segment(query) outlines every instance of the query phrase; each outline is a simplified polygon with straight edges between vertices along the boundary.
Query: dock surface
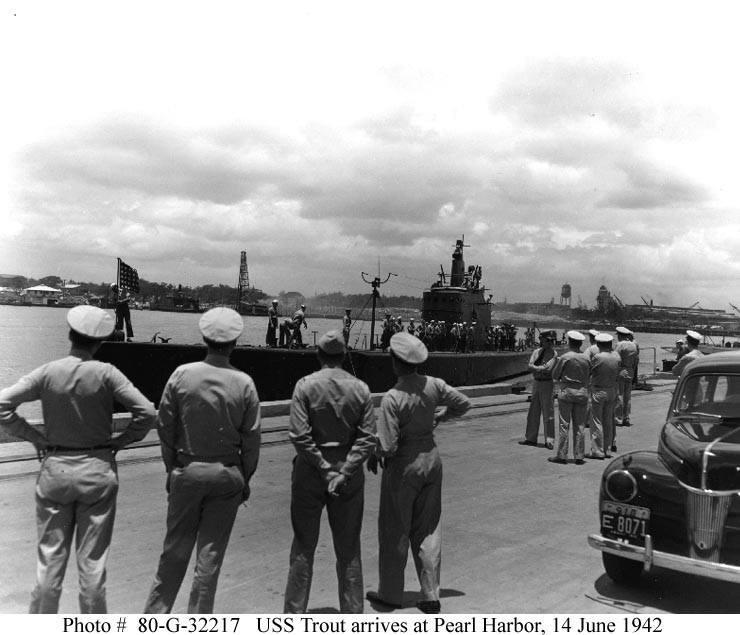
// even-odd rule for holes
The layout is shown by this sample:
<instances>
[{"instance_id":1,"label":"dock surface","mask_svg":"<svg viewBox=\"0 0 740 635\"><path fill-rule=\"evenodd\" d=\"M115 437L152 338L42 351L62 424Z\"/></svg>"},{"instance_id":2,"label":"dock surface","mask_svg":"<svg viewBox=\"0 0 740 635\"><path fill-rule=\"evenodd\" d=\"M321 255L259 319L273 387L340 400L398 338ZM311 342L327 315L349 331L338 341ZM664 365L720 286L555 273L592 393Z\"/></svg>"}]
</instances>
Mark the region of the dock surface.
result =
<instances>
[{"instance_id":1,"label":"dock surface","mask_svg":"<svg viewBox=\"0 0 740 635\"><path fill-rule=\"evenodd\" d=\"M473 397L474 408L463 418L442 424L435 432L444 465L443 504L442 609L444 613L621 613L625 612L738 613L735 585L655 569L635 588L618 587L603 572L600 553L587 545L586 536L598 529L598 488L605 461L588 460L584 466L551 464L546 460L552 453L543 447L518 446L525 427L527 396L510 394ZM289 515L291 461L295 451L287 441L287 416L281 415L263 419L264 444L249 503L238 512L216 595L216 611L223 613L280 613L282 608L292 534ZM108 606L111 613L140 613L151 585L164 537L166 508L165 475L156 445L119 453L120 487L117 516L108 568ZM0 462L0 537L0 612L21 613L26 612L35 572L34 484L37 461ZM652 391L633 392L632 428L617 428L618 453L639 449L655 449L674 383L659 380ZM316 557L309 612L332 613L339 609L330 530L324 516ZM377 519L380 477L367 473L363 535L363 566L366 591L377 588ZM77 613L76 564L71 556L60 607L61 613ZM409 557L404 607L395 613L419 613L414 604L419 597L416 574ZM186 612L193 561L175 605L175 612ZM28 455L30 445L8 444L2 451L5 457ZM366 601L366 613L379 610Z\"/></svg>"}]
</instances>

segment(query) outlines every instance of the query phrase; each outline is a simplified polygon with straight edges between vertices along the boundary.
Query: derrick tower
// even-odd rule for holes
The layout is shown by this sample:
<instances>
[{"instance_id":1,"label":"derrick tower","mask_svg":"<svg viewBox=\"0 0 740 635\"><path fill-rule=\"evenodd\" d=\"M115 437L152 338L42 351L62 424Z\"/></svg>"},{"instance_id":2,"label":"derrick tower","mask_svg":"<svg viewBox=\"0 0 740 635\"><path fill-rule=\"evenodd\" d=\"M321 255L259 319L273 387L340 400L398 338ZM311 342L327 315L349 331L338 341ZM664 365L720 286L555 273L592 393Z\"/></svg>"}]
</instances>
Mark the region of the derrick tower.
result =
<instances>
[{"instance_id":1,"label":"derrick tower","mask_svg":"<svg viewBox=\"0 0 740 635\"><path fill-rule=\"evenodd\" d=\"M243 298L250 287L247 260L246 251L241 251L241 255L237 293L236 309L239 310Z\"/></svg>"}]
</instances>

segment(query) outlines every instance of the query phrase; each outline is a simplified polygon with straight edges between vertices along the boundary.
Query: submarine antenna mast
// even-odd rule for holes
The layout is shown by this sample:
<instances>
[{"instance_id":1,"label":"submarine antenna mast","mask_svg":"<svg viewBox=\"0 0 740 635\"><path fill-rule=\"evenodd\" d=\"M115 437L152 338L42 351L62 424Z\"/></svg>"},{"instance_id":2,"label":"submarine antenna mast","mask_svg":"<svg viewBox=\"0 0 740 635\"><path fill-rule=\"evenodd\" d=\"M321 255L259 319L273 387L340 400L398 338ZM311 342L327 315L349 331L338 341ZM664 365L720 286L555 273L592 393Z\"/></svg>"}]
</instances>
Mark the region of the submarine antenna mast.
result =
<instances>
[{"instance_id":1,"label":"submarine antenna mast","mask_svg":"<svg viewBox=\"0 0 740 635\"><path fill-rule=\"evenodd\" d=\"M374 336L375 326L375 320L376 302L379 295L379 290L380 285L385 284L389 280L391 276L396 276L397 274L393 273L389 273L384 281L381 281L379 276L378 276L371 280L367 279L368 274L361 272L362 280L372 286L372 307L370 345L370 350L374 350L375 346L375 340Z\"/></svg>"}]
</instances>

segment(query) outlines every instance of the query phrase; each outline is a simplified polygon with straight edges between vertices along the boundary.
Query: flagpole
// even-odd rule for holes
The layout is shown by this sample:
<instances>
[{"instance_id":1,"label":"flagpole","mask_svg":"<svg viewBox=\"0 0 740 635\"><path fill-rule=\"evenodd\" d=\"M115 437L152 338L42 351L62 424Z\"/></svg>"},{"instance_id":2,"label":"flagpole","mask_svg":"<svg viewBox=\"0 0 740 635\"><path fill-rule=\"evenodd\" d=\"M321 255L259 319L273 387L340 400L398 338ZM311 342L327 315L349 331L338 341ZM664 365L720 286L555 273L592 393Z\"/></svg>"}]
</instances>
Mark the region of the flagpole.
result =
<instances>
[{"instance_id":1,"label":"flagpole","mask_svg":"<svg viewBox=\"0 0 740 635\"><path fill-rule=\"evenodd\" d=\"M119 256L117 259L117 273L116 284L120 293L120 270L121 260Z\"/></svg>"}]
</instances>

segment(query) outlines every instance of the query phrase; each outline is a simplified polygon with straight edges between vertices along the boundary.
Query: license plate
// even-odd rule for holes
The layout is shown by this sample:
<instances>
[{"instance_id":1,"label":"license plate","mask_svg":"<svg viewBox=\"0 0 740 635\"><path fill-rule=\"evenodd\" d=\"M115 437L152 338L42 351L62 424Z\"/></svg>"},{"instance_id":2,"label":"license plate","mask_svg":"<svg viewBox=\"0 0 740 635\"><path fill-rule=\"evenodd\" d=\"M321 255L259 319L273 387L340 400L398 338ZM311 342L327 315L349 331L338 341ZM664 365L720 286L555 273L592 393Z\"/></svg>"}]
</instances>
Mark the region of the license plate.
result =
<instances>
[{"instance_id":1,"label":"license plate","mask_svg":"<svg viewBox=\"0 0 740 635\"><path fill-rule=\"evenodd\" d=\"M644 545L645 538L649 531L650 509L611 501L602 501L601 508L601 531L604 536L620 539L625 539L634 544Z\"/></svg>"}]
</instances>

